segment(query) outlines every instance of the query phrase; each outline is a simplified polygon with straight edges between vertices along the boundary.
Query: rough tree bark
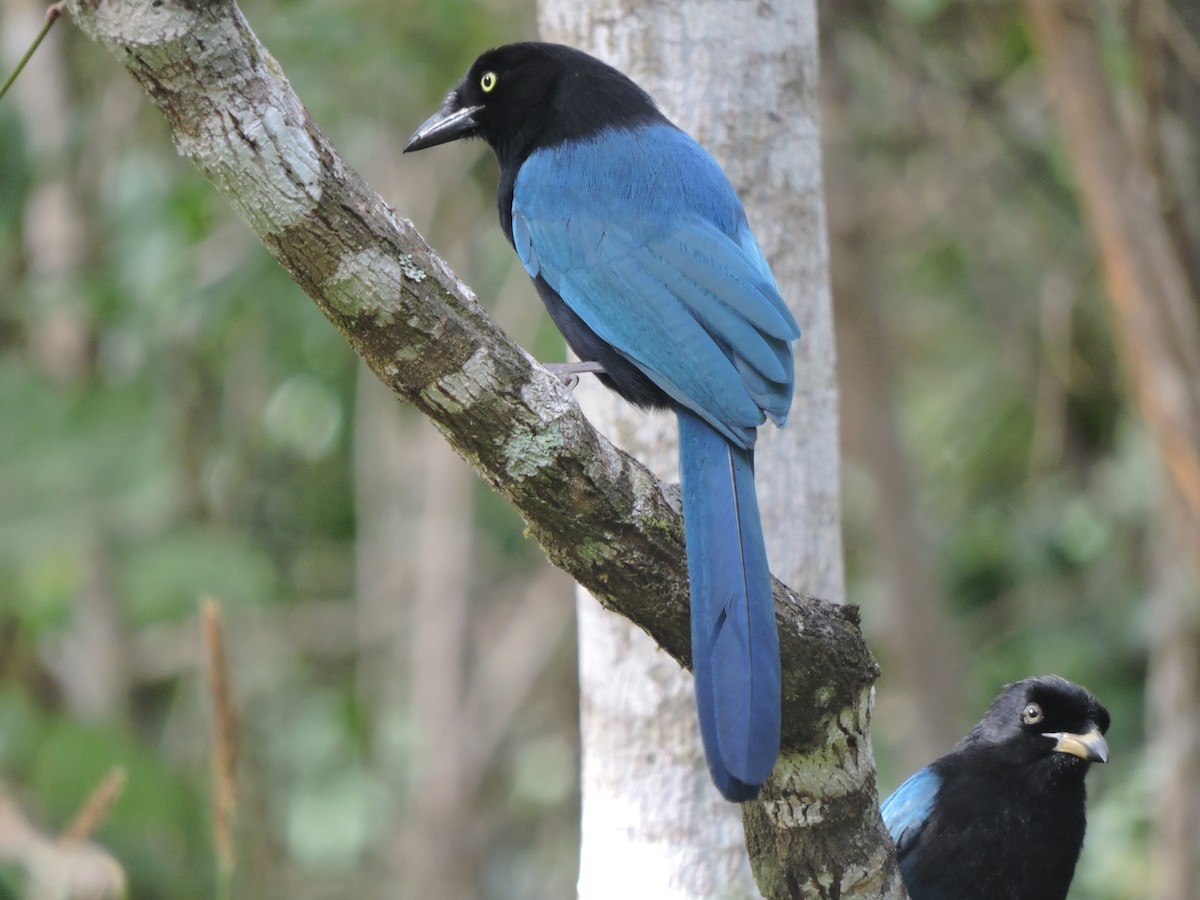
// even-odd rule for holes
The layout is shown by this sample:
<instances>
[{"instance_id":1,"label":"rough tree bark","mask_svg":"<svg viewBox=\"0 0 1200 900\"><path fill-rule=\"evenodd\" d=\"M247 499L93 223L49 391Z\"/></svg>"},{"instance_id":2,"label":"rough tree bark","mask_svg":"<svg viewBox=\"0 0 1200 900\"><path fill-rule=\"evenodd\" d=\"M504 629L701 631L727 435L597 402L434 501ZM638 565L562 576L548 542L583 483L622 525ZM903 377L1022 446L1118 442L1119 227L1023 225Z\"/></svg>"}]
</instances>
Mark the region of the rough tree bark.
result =
<instances>
[{"instance_id":1,"label":"rough tree bark","mask_svg":"<svg viewBox=\"0 0 1200 900\"><path fill-rule=\"evenodd\" d=\"M1200 305L1189 276L1188 248L1182 227L1172 228L1171 203L1176 192L1133 146L1125 134L1105 68L1097 24L1090 8L1071 0L1027 0L1027 10L1039 45L1049 93L1055 105L1079 183L1080 198L1096 244L1111 303L1118 349L1135 399L1166 471L1158 564L1161 575L1152 601L1154 629L1148 684L1148 728L1155 764L1154 863L1147 895L1166 900L1193 896L1200 876L1200 605L1197 601L1200 548ZM1151 5L1164 38L1194 48L1184 20L1171 21L1169 4Z\"/></svg>"},{"instance_id":2,"label":"rough tree bark","mask_svg":"<svg viewBox=\"0 0 1200 900\"><path fill-rule=\"evenodd\" d=\"M133 0L73 0L68 6L76 22L126 66L168 120L179 152L193 161L386 385L426 415L459 453L519 510L552 561L593 592L601 603L634 621L681 664L689 662L686 562L676 494L592 429L569 392L493 325L470 293L416 234L343 162L295 96L274 59L258 43L232 0L150 5ZM748 841L762 890L770 897L902 897L894 860L877 809L871 753L866 730L876 666L859 633L856 611L798 595L776 581L775 590L783 667L783 757L760 802L747 806Z\"/></svg>"}]
</instances>

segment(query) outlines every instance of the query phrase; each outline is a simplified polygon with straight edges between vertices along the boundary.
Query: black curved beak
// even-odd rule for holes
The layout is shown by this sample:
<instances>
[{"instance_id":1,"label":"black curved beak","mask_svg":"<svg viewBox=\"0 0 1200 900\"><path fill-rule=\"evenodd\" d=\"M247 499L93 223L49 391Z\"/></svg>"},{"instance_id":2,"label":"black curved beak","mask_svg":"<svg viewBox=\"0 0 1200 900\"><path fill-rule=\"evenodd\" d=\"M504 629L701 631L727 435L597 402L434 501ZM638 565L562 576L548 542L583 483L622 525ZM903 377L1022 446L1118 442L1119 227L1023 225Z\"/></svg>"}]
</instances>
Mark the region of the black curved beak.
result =
<instances>
[{"instance_id":1,"label":"black curved beak","mask_svg":"<svg viewBox=\"0 0 1200 900\"><path fill-rule=\"evenodd\" d=\"M457 91L453 91L447 97L440 109L427 119L410 138L404 149L405 153L424 149L472 135L478 126L474 116L483 106L460 107Z\"/></svg>"}]
</instances>

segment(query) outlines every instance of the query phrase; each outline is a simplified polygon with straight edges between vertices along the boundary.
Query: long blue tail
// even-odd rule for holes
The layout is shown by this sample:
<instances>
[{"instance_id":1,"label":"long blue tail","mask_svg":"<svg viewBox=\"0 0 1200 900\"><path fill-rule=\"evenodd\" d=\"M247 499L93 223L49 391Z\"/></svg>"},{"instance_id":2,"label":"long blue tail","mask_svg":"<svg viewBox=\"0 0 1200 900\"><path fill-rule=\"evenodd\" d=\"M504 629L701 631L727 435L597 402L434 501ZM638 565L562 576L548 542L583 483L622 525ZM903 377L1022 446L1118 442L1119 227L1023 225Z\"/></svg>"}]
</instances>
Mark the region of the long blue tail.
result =
<instances>
[{"instance_id":1,"label":"long blue tail","mask_svg":"<svg viewBox=\"0 0 1200 900\"><path fill-rule=\"evenodd\" d=\"M681 486L690 583L692 654L698 713L708 765L715 784L727 800L752 800L774 767L780 740L780 669L778 641L770 577L753 480L753 450L737 447L691 411L678 407Z\"/></svg>"}]
</instances>

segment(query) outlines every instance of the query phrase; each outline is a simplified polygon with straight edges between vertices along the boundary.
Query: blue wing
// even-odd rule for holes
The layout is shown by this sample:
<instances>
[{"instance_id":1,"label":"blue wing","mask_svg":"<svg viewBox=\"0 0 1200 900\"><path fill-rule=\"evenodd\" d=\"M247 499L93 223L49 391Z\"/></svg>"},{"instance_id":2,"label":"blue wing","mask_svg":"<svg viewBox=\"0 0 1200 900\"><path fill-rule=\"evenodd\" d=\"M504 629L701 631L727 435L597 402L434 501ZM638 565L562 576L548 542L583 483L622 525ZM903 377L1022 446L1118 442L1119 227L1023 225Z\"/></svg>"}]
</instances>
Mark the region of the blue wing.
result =
<instances>
[{"instance_id":1,"label":"blue wing","mask_svg":"<svg viewBox=\"0 0 1200 900\"><path fill-rule=\"evenodd\" d=\"M906 780L882 803L881 810L884 822L897 848L898 855L903 858L924 827L932 812L942 778L932 769L927 767L917 772Z\"/></svg>"},{"instance_id":2,"label":"blue wing","mask_svg":"<svg viewBox=\"0 0 1200 900\"><path fill-rule=\"evenodd\" d=\"M740 203L720 168L695 141L671 125L657 124L628 129L609 129L585 141L574 141L533 153L522 166L515 182L512 211L513 242L529 275L540 275L586 324L680 404L692 410L738 446L752 447L755 429L768 416L781 425L790 406L793 372L789 343L800 331L783 301L763 255L750 232Z\"/></svg>"}]
</instances>

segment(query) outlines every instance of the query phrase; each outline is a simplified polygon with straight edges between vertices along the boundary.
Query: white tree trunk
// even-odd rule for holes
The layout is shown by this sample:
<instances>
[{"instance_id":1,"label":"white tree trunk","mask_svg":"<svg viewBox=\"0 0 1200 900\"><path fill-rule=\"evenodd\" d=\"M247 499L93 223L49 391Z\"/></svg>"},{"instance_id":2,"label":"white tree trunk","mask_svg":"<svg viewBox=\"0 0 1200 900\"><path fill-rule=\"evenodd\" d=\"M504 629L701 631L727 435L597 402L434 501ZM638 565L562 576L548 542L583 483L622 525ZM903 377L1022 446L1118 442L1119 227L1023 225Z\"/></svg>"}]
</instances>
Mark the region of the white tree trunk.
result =
<instances>
[{"instance_id":1,"label":"white tree trunk","mask_svg":"<svg viewBox=\"0 0 1200 900\"><path fill-rule=\"evenodd\" d=\"M743 199L752 227L804 332L798 345L792 428L762 428L756 456L756 481L772 572L801 592L841 603L844 595L838 483L837 402L816 96L817 39L815 9L811 1L765 7L748 0L644 5L622 0L594 0L587 9L563 0L541 0L539 18L543 38L582 48L617 66L647 89L673 121L697 138L720 161ZM583 809L580 898L758 896L747 860L739 807L723 801L709 780L698 733L691 678L640 629L604 610L581 588L579 595ZM674 417L644 415L592 383L576 392L592 423L664 478L677 479Z\"/></svg>"}]
</instances>

